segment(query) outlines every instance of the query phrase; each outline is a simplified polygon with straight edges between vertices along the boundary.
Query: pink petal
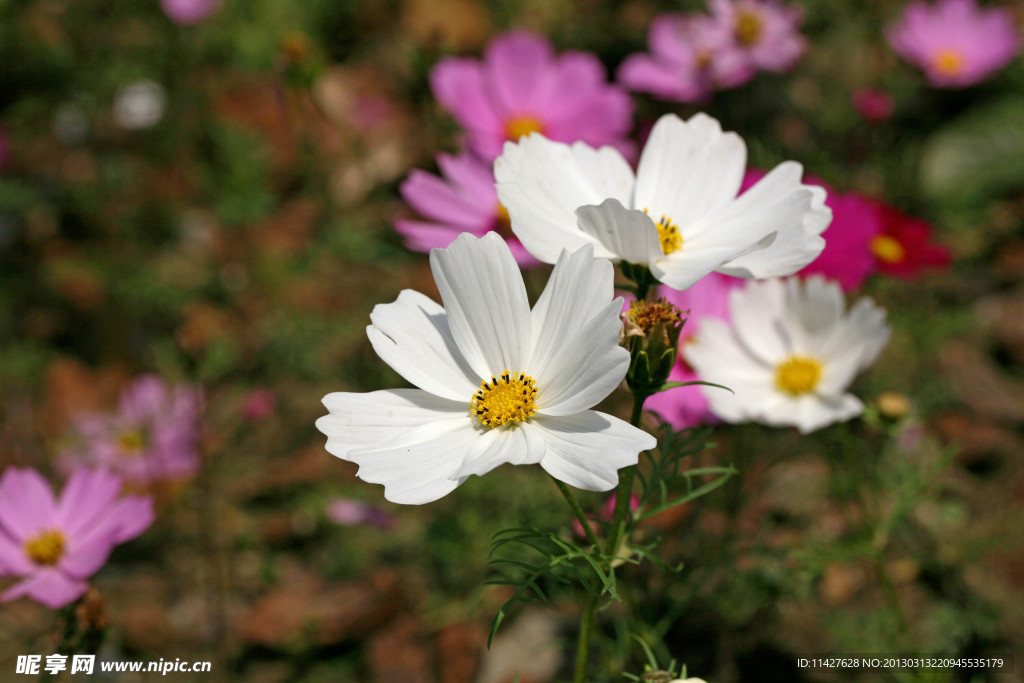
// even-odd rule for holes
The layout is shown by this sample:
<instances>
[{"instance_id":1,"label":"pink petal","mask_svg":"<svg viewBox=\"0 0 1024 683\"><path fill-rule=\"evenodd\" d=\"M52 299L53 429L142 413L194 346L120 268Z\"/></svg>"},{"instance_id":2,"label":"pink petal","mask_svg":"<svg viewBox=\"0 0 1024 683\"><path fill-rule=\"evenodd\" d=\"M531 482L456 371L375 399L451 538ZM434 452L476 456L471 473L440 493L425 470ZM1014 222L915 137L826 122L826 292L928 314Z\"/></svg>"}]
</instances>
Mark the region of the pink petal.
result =
<instances>
[{"instance_id":1,"label":"pink petal","mask_svg":"<svg viewBox=\"0 0 1024 683\"><path fill-rule=\"evenodd\" d=\"M21 543L41 530L53 526L56 510L56 505L51 487L36 470L28 468L8 468L0 481L0 524L5 527L15 541Z\"/></svg>"},{"instance_id":2,"label":"pink petal","mask_svg":"<svg viewBox=\"0 0 1024 683\"><path fill-rule=\"evenodd\" d=\"M66 606L83 595L88 587L87 582L67 577L56 568L45 568L39 570L24 580L16 584L0 595L0 601L8 602L21 597L29 597L52 609L56 609Z\"/></svg>"},{"instance_id":3,"label":"pink petal","mask_svg":"<svg viewBox=\"0 0 1024 683\"><path fill-rule=\"evenodd\" d=\"M112 549L116 543L110 535L103 537L93 536L89 542L84 544L79 543L69 544L67 552L58 563L59 569L70 577L85 579L97 572L106 562Z\"/></svg>"},{"instance_id":4,"label":"pink petal","mask_svg":"<svg viewBox=\"0 0 1024 683\"><path fill-rule=\"evenodd\" d=\"M490 43L485 54L487 78L505 115L540 113L534 109L546 103L537 99L540 88L552 65L554 57L551 45L543 38L527 31L513 31L497 38Z\"/></svg>"},{"instance_id":5,"label":"pink petal","mask_svg":"<svg viewBox=\"0 0 1024 683\"><path fill-rule=\"evenodd\" d=\"M494 215L496 208L496 201L487 203L487 198L478 198L461 195L442 179L415 168L400 186L400 192L405 200L415 209L426 217L443 223L457 225L467 229L480 225Z\"/></svg>"},{"instance_id":6,"label":"pink petal","mask_svg":"<svg viewBox=\"0 0 1024 683\"><path fill-rule=\"evenodd\" d=\"M22 546L7 535L4 531L0 528L0 575L26 576L35 570L35 564L28 559Z\"/></svg>"},{"instance_id":7,"label":"pink petal","mask_svg":"<svg viewBox=\"0 0 1024 683\"><path fill-rule=\"evenodd\" d=\"M122 480L105 469L92 470L80 467L71 474L62 492L56 517L57 526L69 537L74 537L95 524L97 519L117 497L122 488Z\"/></svg>"}]
</instances>

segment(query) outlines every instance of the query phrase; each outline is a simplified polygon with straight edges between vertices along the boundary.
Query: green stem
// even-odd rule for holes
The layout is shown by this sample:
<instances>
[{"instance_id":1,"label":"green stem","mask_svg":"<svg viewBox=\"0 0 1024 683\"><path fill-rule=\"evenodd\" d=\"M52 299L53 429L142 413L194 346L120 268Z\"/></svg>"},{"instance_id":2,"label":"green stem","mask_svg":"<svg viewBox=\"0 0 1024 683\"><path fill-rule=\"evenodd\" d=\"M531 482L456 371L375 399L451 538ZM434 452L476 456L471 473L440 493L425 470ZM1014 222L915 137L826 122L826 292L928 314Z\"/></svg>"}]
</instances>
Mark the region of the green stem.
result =
<instances>
[{"instance_id":1,"label":"green stem","mask_svg":"<svg viewBox=\"0 0 1024 683\"><path fill-rule=\"evenodd\" d=\"M586 683L586 672L588 660L590 635L593 623L597 597L594 593L588 593L587 600L581 618L580 629L577 646L573 683Z\"/></svg>"},{"instance_id":2,"label":"green stem","mask_svg":"<svg viewBox=\"0 0 1024 683\"><path fill-rule=\"evenodd\" d=\"M588 542L592 547L599 547L599 542L594 532L590 521L587 517L573 494L566 484L552 476L552 480L562 493L576 517L582 526Z\"/></svg>"},{"instance_id":3,"label":"green stem","mask_svg":"<svg viewBox=\"0 0 1024 683\"><path fill-rule=\"evenodd\" d=\"M635 466L631 466L621 475L616 494L616 503L605 550L605 556L609 559L609 572L615 572L611 562L616 556L624 533L631 494ZM596 595L590 592L581 618L573 683L585 683L590 639L597 599ZM639 427L644 402L648 396L635 394L633 408L630 423L634 426Z\"/></svg>"}]
</instances>

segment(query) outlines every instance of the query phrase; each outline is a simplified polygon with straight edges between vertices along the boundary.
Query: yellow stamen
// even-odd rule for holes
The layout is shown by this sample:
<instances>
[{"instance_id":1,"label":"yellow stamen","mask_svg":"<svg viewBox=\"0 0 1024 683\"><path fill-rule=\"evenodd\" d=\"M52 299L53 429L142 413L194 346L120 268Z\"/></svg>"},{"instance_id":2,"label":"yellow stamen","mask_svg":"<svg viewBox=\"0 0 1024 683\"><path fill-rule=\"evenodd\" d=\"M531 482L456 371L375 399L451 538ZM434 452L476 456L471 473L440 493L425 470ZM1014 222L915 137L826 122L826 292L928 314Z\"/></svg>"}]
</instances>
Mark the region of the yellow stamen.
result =
<instances>
[{"instance_id":1,"label":"yellow stamen","mask_svg":"<svg viewBox=\"0 0 1024 683\"><path fill-rule=\"evenodd\" d=\"M143 450L146 444L146 439L144 434L136 430L129 430L120 434L117 439L117 443L124 455L136 455Z\"/></svg>"},{"instance_id":2,"label":"yellow stamen","mask_svg":"<svg viewBox=\"0 0 1024 683\"><path fill-rule=\"evenodd\" d=\"M778 365L776 369L775 385L779 390L792 396L799 396L813 391L821 380L822 364L814 358L794 355Z\"/></svg>"},{"instance_id":3,"label":"yellow stamen","mask_svg":"<svg viewBox=\"0 0 1024 683\"><path fill-rule=\"evenodd\" d=\"M754 12L740 10L737 14L734 32L736 39L741 45L748 46L755 45L759 40L763 31L763 21L760 15Z\"/></svg>"},{"instance_id":4,"label":"yellow stamen","mask_svg":"<svg viewBox=\"0 0 1024 683\"><path fill-rule=\"evenodd\" d=\"M533 415L536 409L535 402L537 390L533 379L521 373L516 374L506 370L498 377L492 376L491 381L482 381L480 388L470 403L470 409L479 424L489 429L507 424L523 422Z\"/></svg>"},{"instance_id":5,"label":"yellow stamen","mask_svg":"<svg viewBox=\"0 0 1024 683\"><path fill-rule=\"evenodd\" d=\"M662 297L653 302L643 301L633 301L628 312L629 319L647 336L657 325L670 327L682 324L682 311L677 307Z\"/></svg>"},{"instance_id":6,"label":"yellow stamen","mask_svg":"<svg viewBox=\"0 0 1024 683\"><path fill-rule=\"evenodd\" d=\"M543 126L540 120L532 116L525 115L513 117L506 122L506 139L513 141L518 141L521 137L536 132L543 133Z\"/></svg>"},{"instance_id":7,"label":"yellow stamen","mask_svg":"<svg viewBox=\"0 0 1024 683\"><path fill-rule=\"evenodd\" d=\"M65 546L65 537L59 530L46 530L31 538L24 543L23 549L30 560L37 565L51 566L56 564L64 554Z\"/></svg>"},{"instance_id":8,"label":"yellow stamen","mask_svg":"<svg viewBox=\"0 0 1024 683\"><path fill-rule=\"evenodd\" d=\"M672 220L663 214L656 224L663 253L668 255L682 248L683 244L683 239L678 230L678 226L671 221ZM648 209L644 207L643 212L648 214Z\"/></svg>"},{"instance_id":9,"label":"yellow stamen","mask_svg":"<svg viewBox=\"0 0 1024 683\"><path fill-rule=\"evenodd\" d=\"M951 48L944 48L936 52L932 60L933 67L942 74L948 76L957 76L962 72L964 65L964 60L963 56L958 50Z\"/></svg>"},{"instance_id":10,"label":"yellow stamen","mask_svg":"<svg viewBox=\"0 0 1024 683\"><path fill-rule=\"evenodd\" d=\"M510 238L513 234L511 230L511 221L509 213L506 207L499 202L496 209L496 219L494 229L498 234L505 238Z\"/></svg>"},{"instance_id":11,"label":"yellow stamen","mask_svg":"<svg viewBox=\"0 0 1024 683\"><path fill-rule=\"evenodd\" d=\"M878 235L873 238L870 243L870 251L880 260L888 264L900 263L904 261L906 257L906 250L902 243L890 236L886 235Z\"/></svg>"}]
</instances>

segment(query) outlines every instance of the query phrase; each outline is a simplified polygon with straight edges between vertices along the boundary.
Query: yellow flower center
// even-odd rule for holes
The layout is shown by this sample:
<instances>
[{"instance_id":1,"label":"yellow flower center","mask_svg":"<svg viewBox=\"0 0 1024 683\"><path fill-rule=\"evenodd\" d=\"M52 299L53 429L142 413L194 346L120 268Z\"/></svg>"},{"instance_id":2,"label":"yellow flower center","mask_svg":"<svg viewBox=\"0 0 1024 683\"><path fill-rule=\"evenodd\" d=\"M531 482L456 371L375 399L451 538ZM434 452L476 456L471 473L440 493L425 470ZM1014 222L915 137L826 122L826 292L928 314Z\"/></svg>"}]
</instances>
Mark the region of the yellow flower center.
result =
<instances>
[{"instance_id":1,"label":"yellow flower center","mask_svg":"<svg viewBox=\"0 0 1024 683\"><path fill-rule=\"evenodd\" d=\"M120 434L117 439L117 443L123 454L130 456L138 455L144 448L146 444L146 439L144 434L137 430L129 430Z\"/></svg>"},{"instance_id":2,"label":"yellow flower center","mask_svg":"<svg viewBox=\"0 0 1024 683\"><path fill-rule=\"evenodd\" d=\"M964 65L964 60L963 56L958 50L951 48L942 48L934 56L932 61L934 69L947 76L955 76L961 73Z\"/></svg>"},{"instance_id":3,"label":"yellow flower center","mask_svg":"<svg viewBox=\"0 0 1024 683\"><path fill-rule=\"evenodd\" d=\"M779 390L792 396L799 396L810 392L815 389L821 378L822 366L818 360L808 357L794 355L778 365L776 369L775 384Z\"/></svg>"},{"instance_id":4,"label":"yellow flower center","mask_svg":"<svg viewBox=\"0 0 1024 683\"><path fill-rule=\"evenodd\" d=\"M65 537L59 530L48 530L42 532L26 541L23 547L26 554L31 561L38 565L52 566L56 564L64 554L65 546Z\"/></svg>"},{"instance_id":5,"label":"yellow flower center","mask_svg":"<svg viewBox=\"0 0 1024 683\"><path fill-rule=\"evenodd\" d=\"M760 15L755 12L745 11L740 10L737 14L734 32L737 41L742 45L747 46L751 46L757 43L762 35L763 27L763 21Z\"/></svg>"},{"instance_id":6,"label":"yellow flower center","mask_svg":"<svg viewBox=\"0 0 1024 683\"><path fill-rule=\"evenodd\" d=\"M506 207L498 201L495 214L496 216L494 231L506 239L512 236L510 215Z\"/></svg>"},{"instance_id":7,"label":"yellow flower center","mask_svg":"<svg viewBox=\"0 0 1024 683\"><path fill-rule=\"evenodd\" d=\"M543 133L543 126L540 120L532 116L525 115L510 118L506 124L506 139L513 141L518 141L521 137L536 132Z\"/></svg>"},{"instance_id":8,"label":"yellow flower center","mask_svg":"<svg viewBox=\"0 0 1024 683\"><path fill-rule=\"evenodd\" d=\"M706 49L701 49L696 54L695 59L695 63L698 70L703 71L707 69L711 66L713 58L711 51Z\"/></svg>"},{"instance_id":9,"label":"yellow flower center","mask_svg":"<svg viewBox=\"0 0 1024 683\"><path fill-rule=\"evenodd\" d=\"M661 247L664 254L668 255L682 248L683 242L683 238L679 233L678 226L671 221L667 216L663 215L657 222L657 226Z\"/></svg>"},{"instance_id":10,"label":"yellow flower center","mask_svg":"<svg viewBox=\"0 0 1024 683\"><path fill-rule=\"evenodd\" d=\"M470 403L470 409L479 424L489 429L511 423L523 422L534 414L536 409L535 402L537 391L533 378L520 373L515 375L506 369L499 377L492 376L490 382L482 380L480 388Z\"/></svg>"},{"instance_id":11,"label":"yellow flower center","mask_svg":"<svg viewBox=\"0 0 1024 683\"><path fill-rule=\"evenodd\" d=\"M870 251L880 260L889 264L904 262L906 255L906 249L899 241L892 237L887 235L878 235L871 240L870 245Z\"/></svg>"}]
</instances>

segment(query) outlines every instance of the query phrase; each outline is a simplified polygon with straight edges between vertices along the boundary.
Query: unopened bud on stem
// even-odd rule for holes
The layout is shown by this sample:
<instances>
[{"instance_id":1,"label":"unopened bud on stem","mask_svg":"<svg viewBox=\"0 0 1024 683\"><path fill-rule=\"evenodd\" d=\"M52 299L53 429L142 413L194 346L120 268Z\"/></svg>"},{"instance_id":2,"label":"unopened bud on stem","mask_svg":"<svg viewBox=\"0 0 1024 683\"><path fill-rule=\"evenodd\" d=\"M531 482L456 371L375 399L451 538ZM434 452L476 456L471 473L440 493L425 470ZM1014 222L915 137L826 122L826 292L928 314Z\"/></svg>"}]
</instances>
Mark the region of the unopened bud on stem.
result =
<instances>
[{"instance_id":1,"label":"unopened bud on stem","mask_svg":"<svg viewBox=\"0 0 1024 683\"><path fill-rule=\"evenodd\" d=\"M658 391L666 381L676 360L679 336L685 320L683 312L663 298L653 302L640 300L632 303L629 310L623 315L623 326L620 332L620 344L630 352L631 360L626 379L628 387L638 396L649 396Z\"/></svg>"}]
</instances>

